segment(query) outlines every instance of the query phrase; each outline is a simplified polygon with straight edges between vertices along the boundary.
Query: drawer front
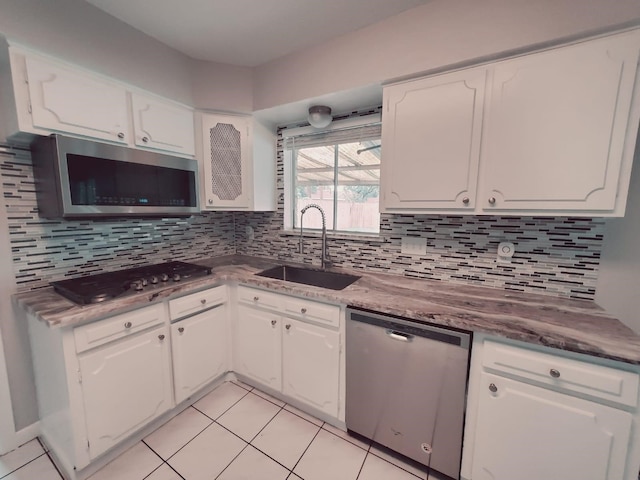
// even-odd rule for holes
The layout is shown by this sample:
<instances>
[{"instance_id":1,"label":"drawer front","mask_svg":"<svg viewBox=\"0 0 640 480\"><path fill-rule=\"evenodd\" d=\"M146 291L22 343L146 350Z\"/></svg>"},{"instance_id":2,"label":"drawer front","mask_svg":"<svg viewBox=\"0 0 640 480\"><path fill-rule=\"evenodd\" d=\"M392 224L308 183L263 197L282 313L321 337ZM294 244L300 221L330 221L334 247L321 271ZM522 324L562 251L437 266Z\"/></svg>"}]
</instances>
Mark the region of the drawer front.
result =
<instances>
[{"instance_id":1,"label":"drawer front","mask_svg":"<svg viewBox=\"0 0 640 480\"><path fill-rule=\"evenodd\" d=\"M633 407L637 405L639 382L637 374L605 366L592 364L578 360L560 357L555 355L507 345L487 340L484 345L483 362L483 367L488 370L505 373L509 375L532 381L538 384L545 385L555 390L575 392Z\"/></svg>"},{"instance_id":2,"label":"drawer front","mask_svg":"<svg viewBox=\"0 0 640 480\"><path fill-rule=\"evenodd\" d=\"M339 326L340 312L340 307L336 305L331 305L317 302L302 298L288 297L284 297L284 310L287 314L294 315L300 319L337 327Z\"/></svg>"},{"instance_id":3,"label":"drawer front","mask_svg":"<svg viewBox=\"0 0 640 480\"><path fill-rule=\"evenodd\" d=\"M238 301L243 304L272 310L281 311L282 307L282 301L284 297L280 295L262 290L242 286L238 286Z\"/></svg>"},{"instance_id":4,"label":"drawer front","mask_svg":"<svg viewBox=\"0 0 640 480\"><path fill-rule=\"evenodd\" d=\"M76 349L78 353L91 349L126 336L149 328L153 326L161 324L165 321L165 312L163 303L154 305L123 314L111 317L78 327L74 328L74 334Z\"/></svg>"},{"instance_id":5,"label":"drawer front","mask_svg":"<svg viewBox=\"0 0 640 480\"><path fill-rule=\"evenodd\" d=\"M203 311L220 304L226 303L227 299L227 287L223 285L181 297L169 301L170 320L174 320Z\"/></svg>"}]
</instances>

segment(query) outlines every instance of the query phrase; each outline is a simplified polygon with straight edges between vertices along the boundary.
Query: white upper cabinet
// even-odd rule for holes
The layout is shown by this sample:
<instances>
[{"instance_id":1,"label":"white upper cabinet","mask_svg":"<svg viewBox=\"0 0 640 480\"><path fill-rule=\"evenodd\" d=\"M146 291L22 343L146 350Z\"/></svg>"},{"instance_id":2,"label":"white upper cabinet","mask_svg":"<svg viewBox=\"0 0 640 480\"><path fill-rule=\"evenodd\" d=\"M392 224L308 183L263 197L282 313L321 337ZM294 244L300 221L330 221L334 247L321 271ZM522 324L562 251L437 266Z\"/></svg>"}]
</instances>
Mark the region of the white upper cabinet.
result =
<instances>
[{"instance_id":1,"label":"white upper cabinet","mask_svg":"<svg viewBox=\"0 0 640 480\"><path fill-rule=\"evenodd\" d=\"M558 211L586 210L596 214L600 212L608 214L622 210L626 199L626 187L618 190L625 155L632 157L634 142L630 139L625 153L625 138L628 126L632 126L634 140L637 129L637 117L629 124L640 43L640 37L634 33L583 43L502 62L496 65L486 117L484 173L479 204L484 210L493 211L511 210Z\"/></svg>"},{"instance_id":2,"label":"white upper cabinet","mask_svg":"<svg viewBox=\"0 0 640 480\"><path fill-rule=\"evenodd\" d=\"M381 182L383 198L381 211L392 211L398 209L450 209L473 210L475 203L485 86L487 71L485 67L394 85L384 89L384 119L382 131L383 157Z\"/></svg>"},{"instance_id":3,"label":"white upper cabinet","mask_svg":"<svg viewBox=\"0 0 640 480\"><path fill-rule=\"evenodd\" d=\"M275 182L276 146L275 134L249 116L239 116L201 113L201 138L202 152L200 156L203 181L202 190L204 198L201 204L204 210L275 211Z\"/></svg>"},{"instance_id":4,"label":"white upper cabinet","mask_svg":"<svg viewBox=\"0 0 640 480\"><path fill-rule=\"evenodd\" d=\"M178 153L189 156L195 156L195 141L194 114L193 110L158 97L136 93L131 94L133 116L134 136L136 146L153 148Z\"/></svg>"},{"instance_id":5,"label":"white upper cabinet","mask_svg":"<svg viewBox=\"0 0 640 480\"><path fill-rule=\"evenodd\" d=\"M504 214L524 215L623 216L624 212L640 114L640 98L634 95L640 82L636 75L640 45L640 31L632 31L527 55L479 67L388 86L384 88L382 186L381 208L383 212Z\"/></svg>"},{"instance_id":6,"label":"white upper cabinet","mask_svg":"<svg viewBox=\"0 0 640 480\"><path fill-rule=\"evenodd\" d=\"M54 131L71 133L126 144L128 143L128 110L127 91L123 88L43 60L26 57L26 70L32 117L34 127Z\"/></svg>"}]
</instances>

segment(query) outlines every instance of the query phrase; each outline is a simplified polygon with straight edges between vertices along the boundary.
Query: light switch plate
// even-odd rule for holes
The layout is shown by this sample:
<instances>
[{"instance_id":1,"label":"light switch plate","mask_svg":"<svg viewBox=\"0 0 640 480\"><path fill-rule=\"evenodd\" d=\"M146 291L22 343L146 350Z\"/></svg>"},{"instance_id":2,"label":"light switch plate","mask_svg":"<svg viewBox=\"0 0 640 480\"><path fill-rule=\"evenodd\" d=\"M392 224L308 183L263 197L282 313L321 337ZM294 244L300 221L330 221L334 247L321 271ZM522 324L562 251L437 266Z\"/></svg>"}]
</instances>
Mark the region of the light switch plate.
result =
<instances>
[{"instance_id":1,"label":"light switch plate","mask_svg":"<svg viewBox=\"0 0 640 480\"><path fill-rule=\"evenodd\" d=\"M401 242L401 253L406 255L410 255L423 256L427 254L427 239L420 237L402 237Z\"/></svg>"}]
</instances>

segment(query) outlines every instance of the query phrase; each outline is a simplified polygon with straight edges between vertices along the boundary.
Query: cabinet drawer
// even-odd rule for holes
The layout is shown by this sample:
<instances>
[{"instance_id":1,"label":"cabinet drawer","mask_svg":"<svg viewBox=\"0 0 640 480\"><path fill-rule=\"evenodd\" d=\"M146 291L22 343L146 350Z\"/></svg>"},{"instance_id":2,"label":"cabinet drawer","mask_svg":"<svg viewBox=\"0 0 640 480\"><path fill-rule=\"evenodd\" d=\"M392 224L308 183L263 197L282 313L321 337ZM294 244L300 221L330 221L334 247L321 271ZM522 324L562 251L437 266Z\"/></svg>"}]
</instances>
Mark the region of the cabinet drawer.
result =
<instances>
[{"instance_id":1,"label":"cabinet drawer","mask_svg":"<svg viewBox=\"0 0 640 480\"><path fill-rule=\"evenodd\" d=\"M227 287L223 285L217 287L195 293L178 298L169 301L170 320L175 320L193 314L198 313L214 306L227 302Z\"/></svg>"},{"instance_id":2,"label":"cabinet drawer","mask_svg":"<svg viewBox=\"0 0 640 480\"><path fill-rule=\"evenodd\" d=\"M577 360L489 341L484 342L483 365L485 369L497 372L501 372L547 386L553 389L579 393L633 407L637 404L639 379L637 374L600 365L592 364Z\"/></svg>"},{"instance_id":3,"label":"cabinet drawer","mask_svg":"<svg viewBox=\"0 0 640 480\"><path fill-rule=\"evenodd\" d=\"M339 326L340 312L340 307L336 305L331 305L312 301L307 299L290 297L284 297L284 309L286 313L294 315L302 320L313 321L332 326Z\"/></svg>"},{"instance_id":4,"label":"cabinet drawer","mask_svg":"<svg viewBox=\"0 0 640 480\"><path fill-rule=\"evenodd\" d=\"M283 297L277 294L268 292L266 291L242 286L238 286L238 301L241 303L258 307L280 311L282 307L282 301Z\"/></svg>"},{"instance_id":5,"label":"cabinet drawer","mask_svg":"<svg viewBox=\"0 0 640 480\"><path fill-rule=\"evenodd\" d=\"M146 329L164 322L165 318L164 307L162 303L151 306L81 326L74 329L74 335L76 347L76 351L79 353L96 347L120 338Z\"/></svg>"}]
</instances>

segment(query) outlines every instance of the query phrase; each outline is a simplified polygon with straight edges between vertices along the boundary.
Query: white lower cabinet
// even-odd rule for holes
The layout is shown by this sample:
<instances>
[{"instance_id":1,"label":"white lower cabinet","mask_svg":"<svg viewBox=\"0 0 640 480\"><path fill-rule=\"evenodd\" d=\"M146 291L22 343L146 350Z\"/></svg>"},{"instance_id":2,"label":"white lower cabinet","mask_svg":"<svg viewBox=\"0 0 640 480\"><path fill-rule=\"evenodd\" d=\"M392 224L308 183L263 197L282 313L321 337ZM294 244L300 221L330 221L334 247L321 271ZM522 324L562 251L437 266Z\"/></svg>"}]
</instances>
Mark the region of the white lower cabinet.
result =
<instances>
[{"instance_id":1,"label":"white lower cabinet","mask_svg":"<svg viewBox=\"0 0 640 480\"><path fill-rule=\"evenodd\" d=\"M225 305L221 305L204 312L185 319L171 325L172 352L174 380L175 403L180 403L218 377L228 371L227 353L228 349L227 342L228 338L227 327L227 310Z\"/></svg>"},{"instance_id":2,"label":"white lower cabinet","mask_svg":"<svg viewBox=\"0 0 640 480\"><path fill-rule=\"evenodd\" d=\"M335 331L291 319L284 319L284 327L282 345L282 373L283 381L282 392L334 417L338 417L339 367L340 335Z\"/></svg>"},{"instance_id":3,"label":"white lower cabinet","mask_svg":"<svg viewBox=\"0 0 640 480\"><path fill-rule=\"evenodd\" d=\"M233 330L233 371L337 419L339 412L341 344L338 318L341 307L296 298L296 310L285 308L295 298L240 286L238 295L239 303ZM310 323L308 312L323 312L324 318L313 317L314 322L333 326L333 328ZM262 302L262 298L268 298L269 302ZM280 314L286 310L286 315Z\"/></svg>"},{"instance_id":4,"label":"white lower cabinet","mask_svg":"<svg viewBox=\"0 0 640 480\"><path fill-rule=\"evenodd\" d=\"M570 480L622 480L632 424L632 414L614 408L495 375L482 373L478 419L472 476L472 480L534 480L547 479Z\"/></svg>"},{"instance_id":5,"label":"white lower cabinet","mask_svg":"<svg viewBox=\"0 0 640 480\"><path fill-rule=\"evenodd\" d=\"M80 377L90 455L94 458L109 449L152 420L172 408L169 339L164 325L130 338L108 344L103 347L88 351L79 356Z\"/></svg>"}]
</instances>

